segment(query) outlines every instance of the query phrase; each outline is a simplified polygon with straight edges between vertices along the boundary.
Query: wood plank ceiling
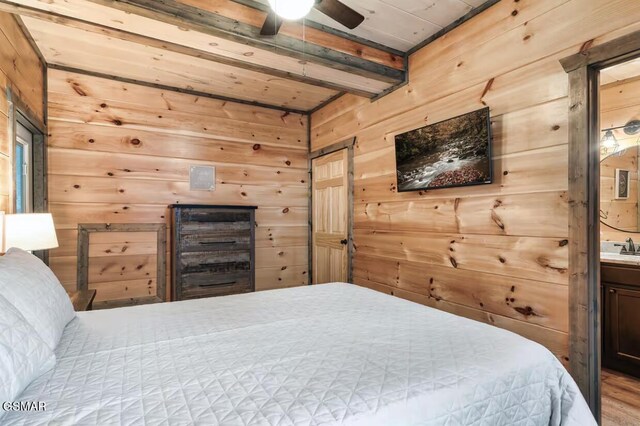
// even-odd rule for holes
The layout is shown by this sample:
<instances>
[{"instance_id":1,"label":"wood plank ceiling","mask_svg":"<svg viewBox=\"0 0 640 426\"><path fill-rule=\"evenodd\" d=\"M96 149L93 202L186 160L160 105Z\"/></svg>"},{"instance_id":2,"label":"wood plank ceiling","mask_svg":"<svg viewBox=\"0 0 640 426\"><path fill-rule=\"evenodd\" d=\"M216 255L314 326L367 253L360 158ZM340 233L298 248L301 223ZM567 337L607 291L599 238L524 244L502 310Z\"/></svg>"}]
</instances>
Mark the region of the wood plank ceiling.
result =
<instances>
[{"instance_id":1,"label":"wood plank ceiling","mask_svg":"<svg viewBox=\"0 0 640 426\"><path fill-rule=\"evenodd\" d=\"M640 77L640 58L638 58L621 64L604 69L600 72L600 81L601 85L604 85L634 78Z\"/></svg>"},{"instance_id":2,"label":"wood plank ceiling","mask_svg":"<svg viewBox=\"0 0 640 426\"><path fill-rule=\"evenodd\" d=\"M486 0L342 0L343 3L358 11L365 17L365 22L355 29L348 33L403 52L406 52L473 10L475 8L483 6ZM345 27L314 9L308 16L308 20L339 30L345 30ZM261 4L268 5L268 0L259 0Z\"/></svg>"},{"instance_id":3,"label":"wood plank ceiling","mask_svg":"<svg viewBox=\"0 0 640 426\"><path fill-rule=\"evenodd\" d=\"M406 52L419 43L492 1L476 0L343 0L367 18L357 30L348 30L315 10L304 22L286 22L277 37L260 37L259 32L266 15L267 0L0 0L0 10L18 14L49 64L54 67L86 71L128 81L137 82L305 113L344 92L370 97L375 97L404 82L406 77Z\"/></svg>"}]
</instances>

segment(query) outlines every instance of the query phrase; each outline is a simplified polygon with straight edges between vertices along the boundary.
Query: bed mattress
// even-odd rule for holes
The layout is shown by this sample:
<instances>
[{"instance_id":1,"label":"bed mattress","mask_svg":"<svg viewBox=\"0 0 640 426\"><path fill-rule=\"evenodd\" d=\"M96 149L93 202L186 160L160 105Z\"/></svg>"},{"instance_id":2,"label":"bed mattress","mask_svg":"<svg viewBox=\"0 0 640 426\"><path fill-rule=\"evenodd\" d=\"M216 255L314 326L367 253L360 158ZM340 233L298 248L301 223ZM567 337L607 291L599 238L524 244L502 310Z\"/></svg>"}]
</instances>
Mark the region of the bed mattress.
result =
<instances>
[{"instance_id":1,"label":"bed mattress","mask_svg":"<svg viewBox=\"0 0 640 426\"><path fill-rule=\"evenodd\" d=\"M546 348L507 331L353 285L336 283L216 298L80 313L66 328L57 350L56 368L35 380L23 393L19 400L46 402L46 412L7 412L0 421L4 425L66 424L71 425L384 425L596 425L572 378Z\"/></svg>"}]
</instances>

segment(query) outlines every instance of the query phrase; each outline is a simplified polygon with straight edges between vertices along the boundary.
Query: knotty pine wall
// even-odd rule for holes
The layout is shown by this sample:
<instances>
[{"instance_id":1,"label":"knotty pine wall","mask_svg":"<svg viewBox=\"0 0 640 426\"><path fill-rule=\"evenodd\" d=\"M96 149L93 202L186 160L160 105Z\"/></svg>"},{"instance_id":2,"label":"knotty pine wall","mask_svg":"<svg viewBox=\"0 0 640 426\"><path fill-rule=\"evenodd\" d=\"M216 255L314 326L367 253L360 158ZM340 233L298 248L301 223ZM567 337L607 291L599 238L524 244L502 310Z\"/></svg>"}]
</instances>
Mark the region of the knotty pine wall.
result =
<instances>
[{"instance_id":1,"label":"knotty pine wall","mask_svg":"<svg viewBox=\"0 0 640 426\"><path fill-rule=\"evenodd\" d=\"M168 204L179 203L257 205L256 256L256 281L258 290L307 284L308 194L308 150L307 117L276 110L265 109L50 69L48 82L49 116L49 206L54 218L61 247L50 252L50 266L68 289L76 286L77 223L166 223L169 227ZM135 242L131 236L115 234L111 239L101 235L90 250L90 285L98 289L97 301L116 300L153 294L156 286L145 272L154 271L156 252L154 244L143 234ZM216 165L217 185L215 192L189 191L188 173L191 165Z\"/></svg>"},{"instance_id":2,"label":"knotty pine wall","mask_svg":"<svg viewBox=\"0 0 640 426\"><path fill-rule=\"evenodd\" d=\"M607 218L601 222L600 236L602 241L624 242L628 237L637 238L634 234L638 229L639 222L638 211L638 146L632 146L621 152L610 155L601 163L600 172L600 210ZM615 172L617 168L630 171L629 182L629 196L625 199L615 199ZM618 230L613 228L628 230L628 232ZM609 227L605 223L614 227Z\"/></svg>"},{"instance_id":3,"label":"knotty pine wall","mask_svg":"<svg viewBox=\"0 0 640 426\"><path fill-rule=\"evenodd\" d=\"M617 152L613 157L606 161L601 169L601 209L606 209L609 218L606 222L622 229L631 229L639 225L638 196L638 150L640 139L640 135L629 136L625 134L623 129L613 130L620 146L619 150L631 147L637 147L633 154L626 152L621 156ZM630 121L640 119L640 76L601 86L600 104L601 129L623 126ZM625 200L614 200L615 168L631 170L631 182L629 198ZM601 240L606 241L624 242L628 237L638 240L638 234L620 231L601 224Z\"/></svg>"},{"instance_id":4,"label":"knotty pine wall","mask_svg":"<svg viewBox=\"0 0 640 426\"><path fill-rule=\"evenodd\" d=\"M355 161L355 283L511 330L548 346L561 360L568 360L568 150L568 78L558 61L583 49L640 29L640 1L630 0L504 0L410 56L410 84L374 102L346 95L312 115L312 150L356 136ZM396 192L394 135L486 106L490 106L492 117L495 180L492 185L407 193Z\"/></svg>"},{"instance_id":5,"label":"knotty pine wall","mask_svg":"<svg viewBox=\"0 0 640 426\"><path fill-rule=\"evenodd\" d=\"M20 98L25 105L29 108L32 115L42 122L43 118L43 100L44 96L43 71L43 65L19 26L11 14L0 12L0 210L9 213L13 211L13 195L14 197L12 160L13 154L13 144L10 140L9 105L6 94L7 88L11 89L14 97Z\"/></svg>"}]
</instances>

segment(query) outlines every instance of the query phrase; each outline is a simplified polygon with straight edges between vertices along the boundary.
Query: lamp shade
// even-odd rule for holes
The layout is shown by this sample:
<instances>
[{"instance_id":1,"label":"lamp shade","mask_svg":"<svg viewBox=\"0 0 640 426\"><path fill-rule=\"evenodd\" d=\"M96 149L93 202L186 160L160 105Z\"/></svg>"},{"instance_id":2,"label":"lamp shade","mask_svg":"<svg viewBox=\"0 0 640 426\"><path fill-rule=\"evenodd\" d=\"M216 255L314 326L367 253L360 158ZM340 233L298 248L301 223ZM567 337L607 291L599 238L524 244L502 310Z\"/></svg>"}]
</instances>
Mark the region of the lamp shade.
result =
<instances>
[{"instance_id":1,"label":"lamp shade","mask_svg":"<svg viewBox=\"0 0 640 426\"><path fill-rule=\"evenodd\" d=\"M4 211L0 211L0 253L4 253L4 224L5 220L4 219L5 213Z\"/></svg>"},{"instance_id":2,"label":"lamp shade","mask_svg":"<svg viewBox=\"0 0 640 426\"><path fill-rule=\"evenodd\" d=\"M29 251L50 249L58 247L58 242L54 226L52 215L47 213L35 213L33 214L10 214L4 216L4 238L3 253L13 247Z\"/></svg>"}]
</instances>

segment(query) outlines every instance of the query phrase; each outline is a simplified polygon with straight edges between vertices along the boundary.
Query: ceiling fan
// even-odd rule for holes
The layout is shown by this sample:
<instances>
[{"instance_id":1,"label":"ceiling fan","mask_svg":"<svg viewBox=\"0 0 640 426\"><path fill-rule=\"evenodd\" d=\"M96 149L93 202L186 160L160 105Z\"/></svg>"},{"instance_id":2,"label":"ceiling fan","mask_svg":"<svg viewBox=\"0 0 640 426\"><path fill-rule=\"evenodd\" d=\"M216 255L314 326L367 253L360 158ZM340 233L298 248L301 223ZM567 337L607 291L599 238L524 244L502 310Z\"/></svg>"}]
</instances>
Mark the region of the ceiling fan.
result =
<instances>
[{"instance_id":1,"label":"ceiling fan","mask_svg":"<svg viewBox=\"0 0 640 426\"><path fill-rule=\"evenodd\" d=\"M268 0L271 8L266 18L261 30L260 35L265 36L273 36L277 34L284 20L296 20L302 18L307 15L312 8L316 9L341 24L350 29L354 29L364 21L364 16L354 10L338 0Z\"/></svg>"}]
</instances>

